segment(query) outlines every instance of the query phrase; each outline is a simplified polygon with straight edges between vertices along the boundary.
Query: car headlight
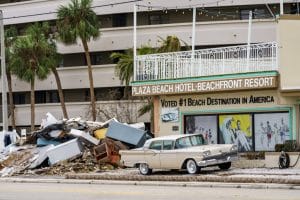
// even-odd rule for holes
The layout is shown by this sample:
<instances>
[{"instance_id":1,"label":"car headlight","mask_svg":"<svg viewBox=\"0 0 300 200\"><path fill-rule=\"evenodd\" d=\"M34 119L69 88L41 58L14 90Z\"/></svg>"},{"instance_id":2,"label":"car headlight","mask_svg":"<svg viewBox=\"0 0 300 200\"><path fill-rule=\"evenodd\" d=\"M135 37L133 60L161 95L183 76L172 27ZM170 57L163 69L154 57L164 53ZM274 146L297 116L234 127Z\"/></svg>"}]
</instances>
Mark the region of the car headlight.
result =
<instances>
[{"instance_id":1,"label":"car headlight","mask_svg":"<svg viewBox=\"0 0 300 200\"><path fill-rule=\"evenodd\" d=\"M203 154L204 157L207 157L211 155L211 153L208 149L207 151L204 151Z\"/></svg>"},{"instance_id":2,"label":"car headlight","mask_svg":"<svg viewBox=\"0 0 300 200\"><path fill-rule=\"evenodd\" d=\"M238 149L237 145L233 145L230 150L230 151L234 152L232 151L238 151Z\"/></svg>"}]
</instances>

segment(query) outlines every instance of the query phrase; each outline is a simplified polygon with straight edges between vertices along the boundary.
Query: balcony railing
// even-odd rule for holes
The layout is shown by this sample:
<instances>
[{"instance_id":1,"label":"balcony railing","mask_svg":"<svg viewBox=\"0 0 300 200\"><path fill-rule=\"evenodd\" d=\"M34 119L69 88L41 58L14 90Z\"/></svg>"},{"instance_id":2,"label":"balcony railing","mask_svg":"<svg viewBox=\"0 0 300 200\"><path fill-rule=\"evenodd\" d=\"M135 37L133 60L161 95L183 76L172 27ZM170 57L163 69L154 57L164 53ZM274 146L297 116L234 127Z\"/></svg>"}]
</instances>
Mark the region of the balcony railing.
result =
<instances>
[{"instance_id":1,"label":"balcony railing","mask_svg":"<svg viewBox=\"0 0 300 200\"><path fill-rule=\"evenodd\" d=\"M270 42L266 43L263 43L247 45L234 46L208 49L196 50L193 57L192 51L175 52L169 53L153 54L137 56L136 63L136 67L134 75L134 81L160 80L207 76L241 73L267 71L271 71L278 70L277 58L278 56L278 48L276 42Z\"/></svg>"}]
</instances>

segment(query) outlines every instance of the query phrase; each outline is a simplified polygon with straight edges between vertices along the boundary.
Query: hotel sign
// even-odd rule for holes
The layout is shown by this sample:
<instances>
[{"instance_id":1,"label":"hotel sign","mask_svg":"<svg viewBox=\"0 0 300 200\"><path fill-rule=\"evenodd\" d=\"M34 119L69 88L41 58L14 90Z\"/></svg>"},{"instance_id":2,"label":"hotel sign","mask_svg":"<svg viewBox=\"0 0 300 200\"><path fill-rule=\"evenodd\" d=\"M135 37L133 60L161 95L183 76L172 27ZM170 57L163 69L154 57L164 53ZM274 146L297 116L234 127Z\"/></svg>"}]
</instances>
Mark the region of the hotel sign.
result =
<instances>
[{"instance_id":1,"label":"hotel sign","mask_svg":"<svg viewBox=\"0 0 300 200\"><path fill-rule=\"evenodd\" d=\"M141 96L162 95L172 94L195 93L199 93L219 91L227 91L242 90L265 89L276 88L278 84L277 81L277 76L267 76L263 77L259 77L243 78L239 78L216 80L208 80L210 81L205 80L176 83L161 84L153 85L148 85L132 86L132 96Z\"/></svg>"}]
</instances>

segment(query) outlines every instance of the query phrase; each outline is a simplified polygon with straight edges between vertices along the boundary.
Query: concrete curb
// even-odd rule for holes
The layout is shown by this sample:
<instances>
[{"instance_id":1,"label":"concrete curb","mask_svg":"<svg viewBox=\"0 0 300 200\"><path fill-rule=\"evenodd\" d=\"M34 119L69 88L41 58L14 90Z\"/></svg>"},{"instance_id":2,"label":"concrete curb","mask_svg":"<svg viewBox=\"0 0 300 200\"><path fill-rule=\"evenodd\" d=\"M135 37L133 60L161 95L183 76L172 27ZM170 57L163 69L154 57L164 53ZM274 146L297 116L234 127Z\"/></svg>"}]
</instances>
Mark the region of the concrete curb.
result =
<instances>
[{"instance_id":1,"label":"concrete curb","mask_svg":"<svg viewBox=\"0 0 300 200\"><path fill-rule=\"evenodd\" d=\"M255 189L289 189L300 190L300 186L295 185L283 184L274 184L252 183L232 183L210 182L178 182L156 181L127 181L105 180L90 180L68 179L52 179L30 178L0 178L0 182L17 183L45 183L68 184L85 184L108 185L125 185L148 186L158 186L189 187L193 187L216 188L232 188Z\"/></svg>"},{"instance_id":2,"label":"concrete curb","mask_svg":"<svg viewBox=\"0 0 300 200\"><path fill-rule=\"evenodd\" d=\"M214 175L210 176L196 176L192 175L180 176L170 176L166 175L162 176L156 175L145 176L139 175L110 175L104 174L106 175L98 174L66 174L66 179L71 179L94 180L106 180L129 181L156 181L179 182L210 182L233 183L260 183L271 184L269 183L283 184L300 185L300 179L289 179L283 176L282 177L266 176L262 177L232 176L218 176Z\"/></svg>"}]
</instances>

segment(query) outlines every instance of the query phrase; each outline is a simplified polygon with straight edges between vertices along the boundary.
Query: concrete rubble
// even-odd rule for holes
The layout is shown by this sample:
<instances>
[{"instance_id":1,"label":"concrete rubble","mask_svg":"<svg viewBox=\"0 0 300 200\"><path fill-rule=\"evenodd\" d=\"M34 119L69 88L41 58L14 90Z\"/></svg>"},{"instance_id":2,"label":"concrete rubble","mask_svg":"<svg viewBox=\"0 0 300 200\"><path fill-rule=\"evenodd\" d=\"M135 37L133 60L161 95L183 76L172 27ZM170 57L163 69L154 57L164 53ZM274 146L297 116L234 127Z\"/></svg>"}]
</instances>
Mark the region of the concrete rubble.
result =
<instances>
[{"instance_id":1,"label":"concrete rubble","mask_svg":"<svg viewBox=\"0 0 300 200\"><path fill-rule=\"evenodd\" d=\"M127 149L139 147L144 144L148 137L143 123L133 124L124 124L119 122L114 118L102 123L98 122L86 121L80 118L75 118L58 120L48 112L45 119L43 119L39 130L28 134L26 141L21 140L22 136L18 138L10 144L5 147L0 153L0 177L24 174L36 174L61 175L65 173L90 172L94 172L105 169L112 169L119 166L120 156L118 152L122 149Z\"/></svg>"}]
</instances>

